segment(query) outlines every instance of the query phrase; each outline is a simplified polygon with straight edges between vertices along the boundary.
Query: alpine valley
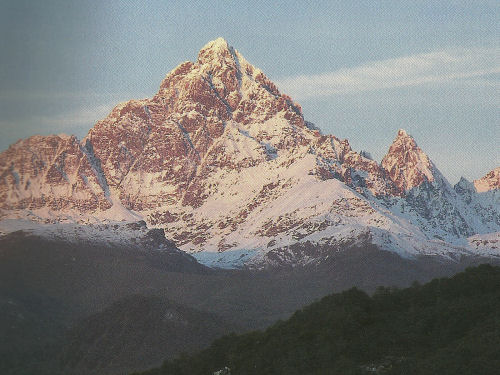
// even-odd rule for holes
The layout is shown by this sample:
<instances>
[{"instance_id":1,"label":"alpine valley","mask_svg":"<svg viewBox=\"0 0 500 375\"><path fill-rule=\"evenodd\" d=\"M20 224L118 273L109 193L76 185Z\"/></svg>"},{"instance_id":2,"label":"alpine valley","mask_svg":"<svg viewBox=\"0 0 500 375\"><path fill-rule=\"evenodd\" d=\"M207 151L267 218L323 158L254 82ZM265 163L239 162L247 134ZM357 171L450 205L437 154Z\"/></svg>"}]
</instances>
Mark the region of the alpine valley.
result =
<instances>
[{"instance_id":1,"label":"alpine valley","mask_svg":"<svg viewBox=\"0 0 500 375\"><path fill-rule=\"evenodd\" d=\"M156 366L165 358L204 347L221 334L266 326L326 294L353 286L372 291L379 285L402 286L457 272L474 263L500 263L500 167L472 183L463 178L453 187L409 134L400 129L381 163L371 159L368 153L352 151L348 141L324 133L304 119L300 105L278 90L275 84L221 37L201 48L196 62L184 62L168 73L154 97L120 103L81 140L69 135L35 136L20 140L0 154L0 312L4 337L14 337L22 343L1 348L12 360L2 371L11 374L24 373L27 365L53 373L117 373ZM160 328L148 331L140 324L148 321ZM40 339L39 345L29 339L35 330ZM28 355L22 350L29 350L31 361L20 360ZM47 350L55 360L45 361Z\"/></svg>"}]
</instances>

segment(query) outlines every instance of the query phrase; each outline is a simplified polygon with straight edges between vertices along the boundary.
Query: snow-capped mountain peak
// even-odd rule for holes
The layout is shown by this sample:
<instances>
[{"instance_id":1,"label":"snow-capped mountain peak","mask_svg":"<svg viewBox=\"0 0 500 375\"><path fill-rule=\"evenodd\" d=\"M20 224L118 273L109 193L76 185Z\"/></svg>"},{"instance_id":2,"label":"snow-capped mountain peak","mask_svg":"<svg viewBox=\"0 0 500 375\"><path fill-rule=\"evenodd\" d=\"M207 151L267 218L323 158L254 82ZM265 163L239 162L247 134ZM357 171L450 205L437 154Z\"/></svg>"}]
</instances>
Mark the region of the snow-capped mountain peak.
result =
<instances>
[{"instance_id":1,"label":"snow-capped mountain peak","mask_svg":"<svg viewBox=\"0 0 500 375\"><path fill-rule=\"evenodd\" d=\"M225 39L221 37L216 39L207 43L206 45L202 47L198 54L198 63L203 64L212 64L216 61L223 63L228 63L228 65L233 65L235 50L230 46Z\"/></svg>"},{"instance_id":2,"label":"snow-capped mountain peak","mask_svg":"<svg viewBox=\"0 0 500 375\"><path fill-rule=\"evenodd\" d=\"M163 228L182 250L193 253L211 251L210 262L216 262L220 253L225 260L255 265L289 263L305 264L317 261L331 251L370 243L406 256L425 253L456 251L456 244L466 245L466 235L498 231L500 227L500 215L489 197L480 198L463 182L453 189L410 135L401 129L380 166L365 153L354 152L347 141L323 134L314 126L305 122L300 106L278 90L274 83L259 69L252 65L223 39L219 38L201 48L196 62L184 62L167 74L153 98L130 101L117 105L106 118L96 123L81 143L74 137L61 136L33 137L19 142L0 155L0 218L21 218L40 221L67 221L85 223L119 220L133 221L143 219L148 225Z\"/></svg>"}]
</instances>

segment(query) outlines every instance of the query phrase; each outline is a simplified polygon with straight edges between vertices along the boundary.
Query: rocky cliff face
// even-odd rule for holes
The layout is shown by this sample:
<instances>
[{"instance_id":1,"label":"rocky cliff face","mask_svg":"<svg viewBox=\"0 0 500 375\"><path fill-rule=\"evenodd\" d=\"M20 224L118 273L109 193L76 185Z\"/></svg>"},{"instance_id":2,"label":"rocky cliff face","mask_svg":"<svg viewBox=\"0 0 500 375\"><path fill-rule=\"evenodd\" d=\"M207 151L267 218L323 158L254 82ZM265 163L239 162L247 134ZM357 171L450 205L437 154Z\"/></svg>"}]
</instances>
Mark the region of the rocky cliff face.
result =
<instances>
[{"instance_id":1,"label":"rocky cliff face","mask_svg":"<svg viewBox=\"0 0 500 375\"><path fill-rule=\"evenodd\" d=\"M45 208L56 211L72 209L86 213L110 208L109 191L104 173L100 167L100 162L94 155L91 144L83 145L73 136L61 135L45 136L34 136L17 142L0 155L0 203L3 210L28 209L32 210Z\"/></svg>"},{"instance_id":2,"label":"rocky cliff face","mask_svg":"<svg viewBox=\"0 0 500 375\"><path fill-rule=\"evenodd\" d=\"M500 208L497 202L491 197L479 196L473 185L463 178L453 188L425 153L416 143L414 139L403 130L399 130L397 136L386 155L383 159L381 165L387 176L397 186L400 199L394 200L390 203L391 208L396 214L400 213L406 215L409 221L421 228L431 237L451 242L479 233L497 232L500 224Z\"/></svg>"},{"instance_id":3,"label":"rocky cliff face","mask_svg":"<svg viewBox=\"0 0 500 375\"><path fill-rule=\"evenodd\" d=\"M0 215L4 218L21 217L37 220L63 221L69 219L81 222L104 219L127 220L142 218L151 226L161 227L183 250L194 252L205 250L221 253L237 249L242 260L269 261L267 254L300 263L314 262L315 254L301 253L302 247L340 248L368 242L407 255L447 246L431 241L464 242L464 238L472 234L498 231L500 224L498 209L490 200L478 201L476 192L469 189L452 188L411 136L401 129L381 164L351 149L348 141L324 134L304 120L300 106L281 92L265 75L222 39L216 39L201 49L196 62L183 62L165 77L157 94L148 99L130 101L117 105L106 118L96 123L82 142L67 136L34 137L18 142L0 155Z\"/></svg>"},{"instance_id":4,"label":"rocky cliff face","mask_svg":"<svg viewBox=\"0 0 500 375\"><path fill-rule=\"evenodd\" d=\"M197 63L185 62L173 70L163 81L158 92L153 98L140 101L131 101L117 106L107 118L97 123L85 138L93 144L110 184L118 193L122 202L129 208L137 210L152 209L181 201L183 205L199 207L206 197L208 188L204 182L214 169L225 168L240 169L268 160L281 149L293 147L306 142L301 135L304 123L300 108L287 97L281 94L274 85L262 72L251 65L221 38L207 44L199 53ZM248 134L251 123L263 123L273 118L281 118L286 126L281 130L279 142L269 143L276 130L269 126L250 139L250 150L230 149L222 140L234 138L233 143L252 136Z\"/></svg>"},{"instance_id":5,"label":"rocky cliff face","mask_svg":"<svg viewBox=\"0 0 500 375\"><path fill-rule=\"evenodd\" d=\"M415 187L419 186L425 182L433 182L437 180L444 180L428 157L417 145L414 139L410 136L404 130L400 129L386 156L383 159L381 164L382 168L386 173L388 177L396 186L401 195Z\"/></svg>"}]
</instances>

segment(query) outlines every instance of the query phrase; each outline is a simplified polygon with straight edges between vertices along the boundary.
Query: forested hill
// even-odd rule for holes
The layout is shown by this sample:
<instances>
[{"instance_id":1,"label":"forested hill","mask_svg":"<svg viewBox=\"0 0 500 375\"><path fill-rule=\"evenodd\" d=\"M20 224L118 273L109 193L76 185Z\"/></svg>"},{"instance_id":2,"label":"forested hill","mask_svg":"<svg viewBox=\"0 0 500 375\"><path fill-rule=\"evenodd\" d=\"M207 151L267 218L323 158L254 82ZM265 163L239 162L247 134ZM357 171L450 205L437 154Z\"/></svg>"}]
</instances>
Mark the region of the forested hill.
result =
<instances>
[{"instance_id":1,"label":"forested hill","mask_svg":"<svg viewBox=\"0 0 500 375\"><path fill-rule=\"evenodd\" d=\"M150 370L140 375L281 374L442 374L497 374L500 367L500 273L500 267L482 265L445 279L436 279L424 285L416 285L402 290L381 288L372 296L355 289L328 296L296 313L286 321L277 323L263 332L258 331L240 335L229 335L217 340L207 349L195 355L182 357L172 361L166 361L161 368Z\"/></svg>"}]
</instances>

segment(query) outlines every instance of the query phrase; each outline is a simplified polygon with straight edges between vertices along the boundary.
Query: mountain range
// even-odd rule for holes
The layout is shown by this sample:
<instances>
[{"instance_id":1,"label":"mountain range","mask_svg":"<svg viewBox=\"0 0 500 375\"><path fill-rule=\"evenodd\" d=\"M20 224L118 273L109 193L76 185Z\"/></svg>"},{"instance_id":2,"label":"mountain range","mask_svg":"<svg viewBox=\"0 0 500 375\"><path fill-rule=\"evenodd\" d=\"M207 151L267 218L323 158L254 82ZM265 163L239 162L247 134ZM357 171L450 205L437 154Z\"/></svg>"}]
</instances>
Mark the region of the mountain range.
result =
<instances>
[{"instance_id":1,"label":"mountain range","mask_svg":"<svg viewBox=\"0 0 500 375\"><path fill-rule=\"evenodd\" d=\"M324 133L304 119L300 105L281 92L270 79L220 37L200 49L196 62L184 62L167 74L153 98L130 101L117 105L105 119L98 121L83 140L67 135L35 136L18 141L0 154L0 228L4 234L22 228L45 228L49 236L55 232L54 223L76 223L84 226L121 221L145 221L149 227L163 228L169 239L206 265L225 268L260 268L321 262L332 251L370 243L408 258L431 254L444 257L468 255L499 256L500 206L499 201L500 167L472 183L462 178L455 186L451 185L410 135L400 129L381 163L371 159L368 153L353 151L348 141Z\"/></svg>"},{"instance_id":2,"label":"mountain range","mask_svg":"<svg viewBox=\"0 0 500 375\"><path fill-rule=\"evenodd\" d=\"M82 141L71 135L34 136L18 141L0 154L0 337L5 337L0 348L0 372L8 374L100 374L125 373L161 365L162 360L207 347L211 340L224 334L265 328L325 295L355 286L370 293L378 286L405 286L456 273L468 266L483 263L500 264L500 167L475 182L462 179L453 187L409 134L400 129L381 163L373 160L368 152L354 152L348 141L326 134L304 118L301 107L221 37L202 47L196 62L184 62L167 74L154 97L118 104L107 117L95 124Z\"/></svg>"}]
</instances>

